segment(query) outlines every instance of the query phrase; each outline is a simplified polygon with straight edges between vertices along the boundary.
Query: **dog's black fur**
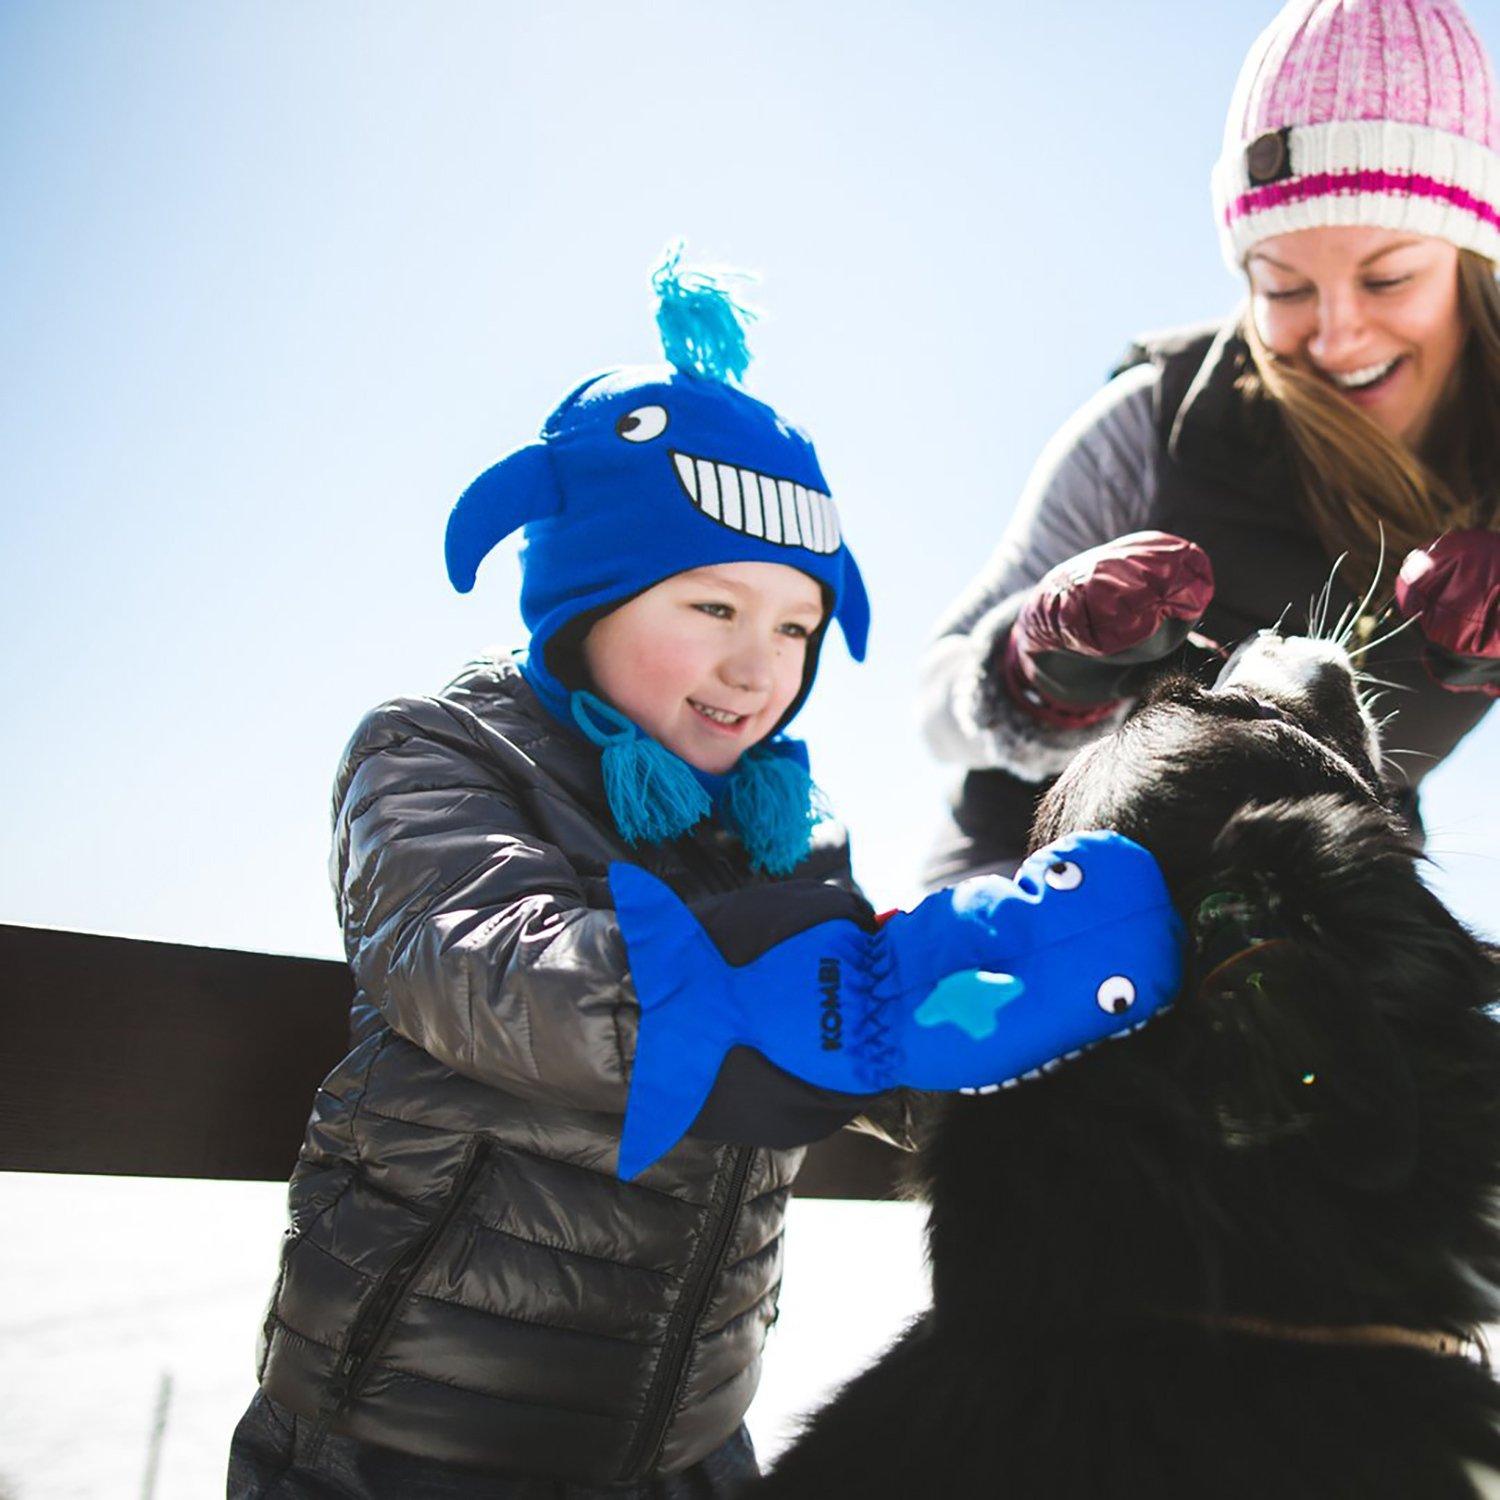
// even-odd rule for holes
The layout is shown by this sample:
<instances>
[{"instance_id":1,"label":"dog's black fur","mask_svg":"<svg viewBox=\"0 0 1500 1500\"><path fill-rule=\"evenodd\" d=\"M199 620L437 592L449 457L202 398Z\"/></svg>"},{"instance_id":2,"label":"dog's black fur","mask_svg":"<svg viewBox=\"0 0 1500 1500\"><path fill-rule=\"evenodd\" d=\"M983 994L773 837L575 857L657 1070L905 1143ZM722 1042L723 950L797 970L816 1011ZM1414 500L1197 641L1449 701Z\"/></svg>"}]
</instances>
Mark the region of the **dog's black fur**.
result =
<instances>
[{"instance_id":1,"label":"dog's black fur","mask_svg":"<svg viewBox=\"0 0 1500 1500\"><path fill-rule=\"evenodd\" d=\"M1034 845L1073 829L1113 827L1152 849L1186 918L1213 892L1277 907L1283 940L1205 977L1217 954L1194 957L1175 1007L1134 1036L1096 1048L1041 1080L947 1106L925 1156L934 1304L879 1363L849 1384L752 1493L759 1500L799 1497L1018 1497L1022 1500L1329 1500L1444 1500L1475 1495L1465 1461L1500 1467L1500 1395L1482 1363L1418 1347L1318 1343L1225 1327L1225 1316L1290 1326L1389 1325L1462 1334L1495 1317L1500 1245L1492 1204L1500 1177L1500 1026L1484 1009L1500 997L1500 953L1476 941L1421 883L1408 833L1385 806L1351 681L1337 670L1309 690L1204 690L1183 679L1164 683L1125 727L1080 755L1039 808Z\"/></svg>"}]
</instances>

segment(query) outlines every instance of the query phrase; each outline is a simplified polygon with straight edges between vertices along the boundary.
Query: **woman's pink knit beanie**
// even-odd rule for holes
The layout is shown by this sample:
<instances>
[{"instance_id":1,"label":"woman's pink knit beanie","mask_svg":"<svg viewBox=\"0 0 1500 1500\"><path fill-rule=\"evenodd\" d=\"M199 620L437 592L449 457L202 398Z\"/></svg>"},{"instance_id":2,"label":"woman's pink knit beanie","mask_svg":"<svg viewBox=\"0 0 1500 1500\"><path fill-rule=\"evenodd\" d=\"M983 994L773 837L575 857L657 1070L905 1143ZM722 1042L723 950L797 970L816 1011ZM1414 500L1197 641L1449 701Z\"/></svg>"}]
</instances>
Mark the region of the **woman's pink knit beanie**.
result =
<instances>
[{"instance_id":1,"label":"woman's pink knit beanie","mask_svg":"<svg viewBox=\"0 0 1500 1500\"><path fill-rule=\"evenodd\" d=\"M1500 261L1500 105L1485 50L1456 0L1291 0L1251 49L1240 75L1226 123L1224 150L1212 174L1213 199L1224 255L1239 270L1251 245L1267 237L1323 225L1371 225L1441 238Z\"/></svg>"}]
</instances>

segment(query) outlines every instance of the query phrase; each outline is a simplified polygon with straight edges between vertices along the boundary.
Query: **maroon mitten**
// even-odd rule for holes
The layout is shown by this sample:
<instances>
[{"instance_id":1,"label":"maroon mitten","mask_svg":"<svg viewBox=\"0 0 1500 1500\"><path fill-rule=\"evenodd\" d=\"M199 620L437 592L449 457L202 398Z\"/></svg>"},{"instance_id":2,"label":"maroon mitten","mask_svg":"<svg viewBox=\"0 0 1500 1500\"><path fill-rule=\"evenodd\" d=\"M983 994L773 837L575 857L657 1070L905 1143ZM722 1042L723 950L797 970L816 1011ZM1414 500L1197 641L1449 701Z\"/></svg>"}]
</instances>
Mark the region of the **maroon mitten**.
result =
<instances>
[{"instance_id":1,"label":"maroon mitten","mask_svg":"<svg viewBox=\"0 0 1500 1500\"><path fill-rule=\"evenodd\" d=\"M1447 689L1500 696L1500 532L1470 529L1447 533L1425 548L1413 550L1405 558L1396 583L1396 605L1404 617L1416 616L1424 641L1424 662L1430 675Z\"/></svg>"},{"instance_id":2,"label":"maroon mitten","mask_svg":"<svg viewBox=\"0 0 1500 1500\"><path fill-rule=\"evenodd\" d=\"M1160 531L1140 531L1091 549L1055 566L1038 583L1022 607L1008 639L1004 668L1006 687L1040 722L1075 729L1104 719L1149 676L1151 666L1177 648L1205 612L1214 594L1213 572L1207 554L1193 542Z\"/></svg>"}]
</instances>

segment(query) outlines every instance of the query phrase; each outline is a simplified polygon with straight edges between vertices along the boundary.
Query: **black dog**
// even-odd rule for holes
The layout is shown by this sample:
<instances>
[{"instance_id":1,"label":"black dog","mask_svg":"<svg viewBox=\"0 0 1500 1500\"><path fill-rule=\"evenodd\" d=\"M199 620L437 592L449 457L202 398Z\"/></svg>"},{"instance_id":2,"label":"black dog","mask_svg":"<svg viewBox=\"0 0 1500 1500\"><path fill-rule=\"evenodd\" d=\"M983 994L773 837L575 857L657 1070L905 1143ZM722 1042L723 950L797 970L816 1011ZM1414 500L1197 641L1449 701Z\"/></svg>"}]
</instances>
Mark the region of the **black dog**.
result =
<instances>
[{"instance_id":1,"label":"black dog","mask_svg":"<svg viewBox=\"0 0 1500 1500\"><path fill-rule=\"evenodd\" d=\"M1080 828L1117 828L1155 852L1193 937L1188 979L1173 1008L1137 1035L1096 1048L1039 1080L948 1106L925 1156L934 1304L879 1363L849 1384L752 1493L760 1500L788 1497L1016 1497L1020 1500L1302 1500L1472 1500L1500 1458L1500 1392L1466 1338L1496 1314L1500 1242L1491 1202L1500 1181L1500 1026L1484 1009L1500 997L1500 953L1477 942L1420 882L1408 834L1382 800L1378 746L1343 653L1333 646L1266 635L1240 651L1210 692L1184 680L1165 683L1121 730L1081 754L1039 808L1034 843Z\"/></svg>"}]
</instances>

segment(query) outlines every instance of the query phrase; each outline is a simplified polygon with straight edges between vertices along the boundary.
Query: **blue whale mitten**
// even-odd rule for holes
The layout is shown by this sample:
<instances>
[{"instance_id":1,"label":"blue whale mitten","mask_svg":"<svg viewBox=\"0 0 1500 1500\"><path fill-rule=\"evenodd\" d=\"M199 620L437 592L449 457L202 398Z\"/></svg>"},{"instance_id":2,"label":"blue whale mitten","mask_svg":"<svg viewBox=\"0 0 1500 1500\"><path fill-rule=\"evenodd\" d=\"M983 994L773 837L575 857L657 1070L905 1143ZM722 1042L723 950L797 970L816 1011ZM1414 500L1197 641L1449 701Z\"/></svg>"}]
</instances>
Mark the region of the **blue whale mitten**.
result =
<instances>
[{"instance_id":1,"label":"blue whale mitten","mask_svg":"<svg viewBox=\"0 0 1500 1500\"><path fill-rule=\"evenodd\" d=\"M635 1177L672 1148L694 1123L731 1048L748 1046L797 1079L840 1094L873 1095L903 1086L926 1090L972 1089L1002 1082L1143 1023L1173 1000L1181 974L1181 927L1155 859L1140 845L1111 831L1072 834L1029 857L1014 880L981 876L935 894L871 932L848 920L824 921L785 939L745 965L729 965L694 915L663 883L633 864L612 865L609 878L641 1013L618 1167L620 1177Z\"/></svg>"}]
</instances>

